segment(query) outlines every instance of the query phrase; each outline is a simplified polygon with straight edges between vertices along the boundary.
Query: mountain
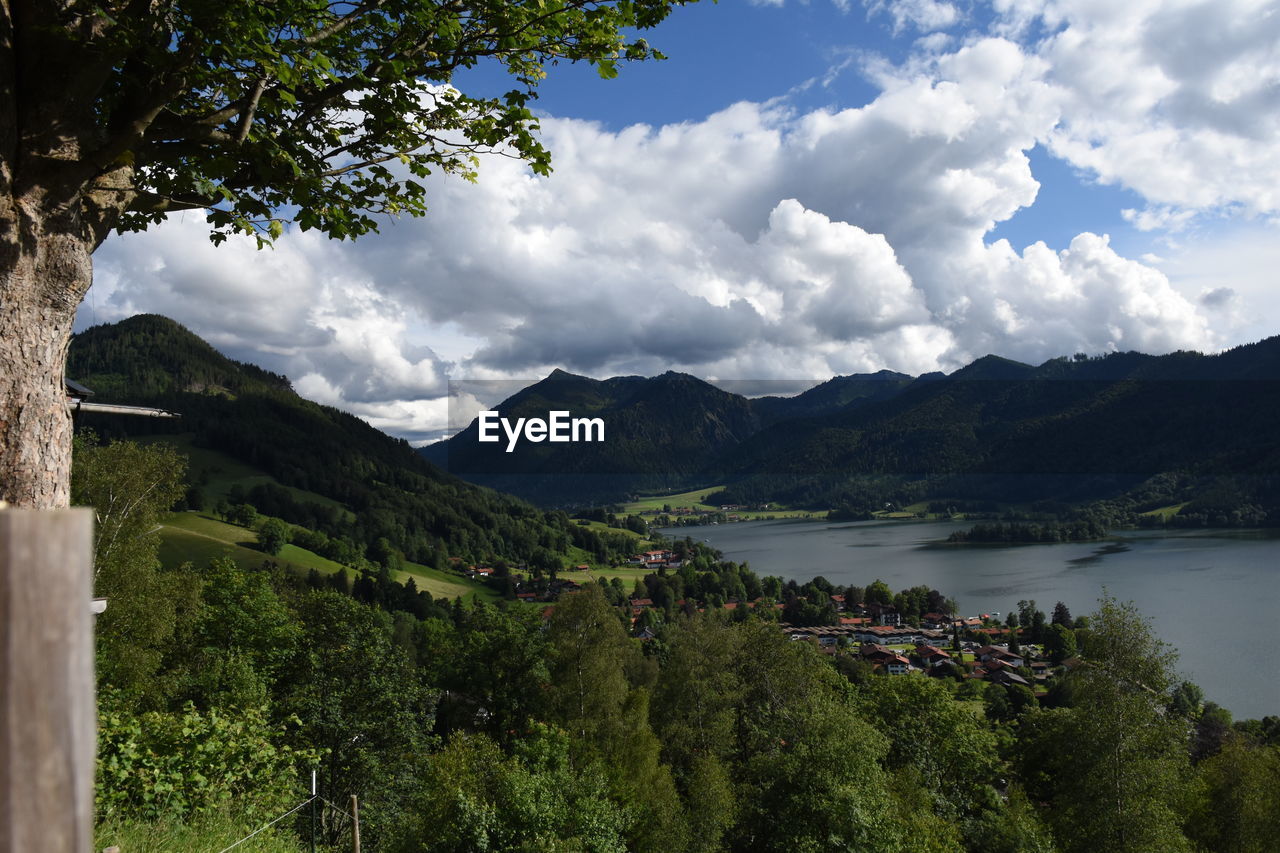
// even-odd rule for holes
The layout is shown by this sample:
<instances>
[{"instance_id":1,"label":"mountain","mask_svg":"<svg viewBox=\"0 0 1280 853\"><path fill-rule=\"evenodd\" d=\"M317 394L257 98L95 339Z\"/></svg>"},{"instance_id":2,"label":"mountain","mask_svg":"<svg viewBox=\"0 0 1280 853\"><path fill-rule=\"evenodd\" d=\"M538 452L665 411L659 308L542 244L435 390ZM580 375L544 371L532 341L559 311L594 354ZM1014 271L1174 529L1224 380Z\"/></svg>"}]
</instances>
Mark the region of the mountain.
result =
<instances>
[{"instance_id":1,"label":"mountain","mask_svg":"<svg viewBox=\"0 0 1280 853\"><path fill-rule=\"evenodd\" d=\"M752 406L764 423L770 424L794 418L812 416L849 406L874 402L892 397L914 381L912 376L882 369L874 374L858 374L835 377L800 394L790 397L769 396L752 399Z\"/></svg>"},{"instance_id":2,"label":"mountain","mask_svg":"<svg viewBox=\"0 0 1280 853\"><path fill-rule=\"evenodd\" d=\"M104 437L169 438L192 452L189 478L194 490L250 503L259 511L328 535L347 554L393 548L415 563L445 569L455 557L468 563L501 559L520 564L550 552L576 562L605 557L610 548L629 550L633 545L586 530L560 514L548 514L516 498L468 483L423 460L405 441L387 436L358 418L298 397L284 377L227 358L184 327L164 317L143 314L111 325L95 326L73 337L66 375L96 391L95 401L152 405L181 413L181 420L167 420L86 413L77 414L78 429L91 429ZM230 468L248 468L229 487Z\"/></svg>"},{"instance_id":3,"label":"mountain","mask_svg":"<svg viewBox=\"0 0 1280 853\"><path fill-rule=\"evenodd\" d=\"M817 508L843 503L873 504L888 490L914 497L1078 501L1118 494L1160 473L1179 472L1195 477L1272 475L1280 471L1280 453L1272 434L1280 406L1280 337L1214 355L1184 352L1155 356L1129 352L1097 357L1055 358L1036 367L990 354L950 374L913 377L888 371L835 378L794 397L743 398L683 374L598 380L557 373L497 406L504 417L543 417L553 408L601 417L609 434L603 444L522 444L509 454L503 445L478 445L474 424L447 443L451 471L549 504L615 500L646 488L691 488L728 482L724 503L778 501Z\"/></svg>"},{"instance_id":4,"label":"mountain","mask_svg":"<svg viewBox=\"0 0 1280 853\"><path fill-rule=\"evenodd\" d=\"M868 503L866 479L917 480L916 497L960 497L1013 500L1080 500L1120 493L1157 474L1179 471L1200 478L1269 476L1280 472L1280 451L1272 433L1280 407L1280 338L1216 355L1180 352L1160 357L1125 352L1098 358L1055 359L1036 367L988 356L940 380L913 384L890 399L805 420L775 424L721 459L709 478L737 483L726 499L748 502L767 492L770 500ZM779 488L767 475L786 477L789 485Z\"/></svg>"},{"instance_id":5,"label":"mountain","mask_svg":"<svg viewBox=\"0 0 1280 853\"><path fill-rule=\"evenodd\" d=\"M713 460L759 430L763 424L749 401L687 374L668 372L656 377L617 377L601 381L556 370L543 380L516 393L496 406L499 416L514 424L520 418L547 418L552 411L568 411L571 417L599 417L606 425L605 441L596 443L521 442L509 453L507 439L492 443L480 442L478 420L449 440L423 450L423 455L469 480L549 504L578 504L612 501L635 489L675 487L700 474Z\"/></svg>"}]
</instances>

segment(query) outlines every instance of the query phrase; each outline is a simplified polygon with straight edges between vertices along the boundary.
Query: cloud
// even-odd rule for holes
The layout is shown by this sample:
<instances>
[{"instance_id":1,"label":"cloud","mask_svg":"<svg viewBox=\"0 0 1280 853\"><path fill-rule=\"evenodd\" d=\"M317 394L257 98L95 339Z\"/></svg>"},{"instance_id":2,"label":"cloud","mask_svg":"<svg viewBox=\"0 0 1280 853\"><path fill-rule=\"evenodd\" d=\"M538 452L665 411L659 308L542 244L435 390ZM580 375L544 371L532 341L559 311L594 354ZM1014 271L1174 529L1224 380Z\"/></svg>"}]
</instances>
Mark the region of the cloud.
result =
<instances>
[{"instance_id":1,"label":"cloud","mask_svg":"<svg viewBox=\"0 0 1280 853\"><path fill-rule=\"evenodd\" d=\"M418 404L443 395L451 365L438 358L430 348L413 340L406 310L376 288L372 280L350 264L341 245L307 234L290 234L275 250L257 251L248 240L232 240L220 247L212 246L199 216L175 217L150 233L123 237L108 242L95 257L95 282L88 311L81 309L80 325L117 320L141 312L161 313L181 322L231 357L256 363L291 377L298 391L308 398L366 415L369 421L418 438L444 427L444 406Z\"/></svg>"},{"instance_id":2,"label":"cloud","mask_svg":"<svg viewBox=\"0 0 1280 853\"><path fill-rule=\"evenodd\" d=\"M150 234L111 241L100 253L93 303L100 321L147 309L172 315L235 356L287 373L307 396L349 409L394 432L421 440L447 428L446 377L537 377L556 367L598 375L686 370L721 380L814 379L887 368L913 373L953 369L988 351L1033 362L1065 353L1218 348L1238 300L1172 281L1162 267L1121 256L1104 234L1082 233L1065 246L988 242L993 227L1035 202L1040 189L1026 152L1042 142L1073 163L1140 192L1149 204L1125 214L1136 227L1170 231L1204 210L1272 211L1276 146L1255 144L1272 138L1275 108L1246 120L1238 114L1270 85L1262 41L1227 23L1202 22L1195 4L1112 6L1048 1L1036 7L997 4L996 34L932 40L902 63L866 62L864 70L881 93L864 107L794 111L783 101L733 104L699 121L609 130L593 122L548 116L541 123L557 171L541 179L509 159L485 157L478 184L430 179L431 213L348 245L290 231L270 253L240 244L208 248L196 218L174 219ZM1211 36L1242 51L1246 64L1224 47L1192 63L1152 40L1202 23ZM882 8L922 32L934 27L925 12L947 4L896 3ZM1245 169L1258 169L1261 180L1243 181ZM1257 86L1242 68L1263 74Z\"/></svg>"},{"instance_id":3,"label":"cloud","mask_svg":"<svg viewBox=\"0 0 1280 853\"><path fill-rule=\"evenodd\" d=\"M1212 309L1220 309L1230 305L1237 300L1238 294L1232 288L1223 286L1211 289L1206 291L1200 296L1199 301L1201 304Z\"/></svg>"},{"instance_id":4,"label":"cloud","mask_svg":"<svg viewBox=\"0 0 1280 853\"><path fill-rule=\"evenodd\" d=\"M1051 0L1037 4L997 2L1004 33L1026 32L1037 22L1049 33L1029 47L1050 69L1045 78L1062 100L1062 120L1047 137L1050 150L1079 167L1092 171L1102 182L1122 185L1140 193L1153 207L1139 215L1138 227L1165 227L1166 221L1181 226L1192 213L1234 211L1249 216L1267 215L1280 209L1280 96L1280 12L1275 3L1256 0L1135 0L1126 3L1102 4L1080 0Z\"/></svg>"},{"instance_id":5,"label":"cloud","mask_svg":"<svg viewBox=\"0 0 1280 853\"><path fill-rule=\"evenodd\" d=\"M929 33L949 28L957 24L962 18L962 14L955 4L936 0L863 0L870 17L885 12L893 21L893 30L896 35L911 27L922 33Z\"/></svg>"}]
</instances>

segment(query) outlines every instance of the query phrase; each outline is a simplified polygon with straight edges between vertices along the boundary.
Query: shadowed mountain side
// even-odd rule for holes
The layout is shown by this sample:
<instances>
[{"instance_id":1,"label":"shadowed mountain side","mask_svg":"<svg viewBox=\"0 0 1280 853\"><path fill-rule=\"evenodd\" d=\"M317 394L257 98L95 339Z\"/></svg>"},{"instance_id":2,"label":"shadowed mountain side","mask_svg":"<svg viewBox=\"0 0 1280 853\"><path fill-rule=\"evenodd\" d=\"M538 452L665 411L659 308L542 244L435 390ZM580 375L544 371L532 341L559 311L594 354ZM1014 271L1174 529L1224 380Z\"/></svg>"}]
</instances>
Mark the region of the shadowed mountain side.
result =
<instances>
[{"instance_id":1,"label":"shadowed mountain side","mask_svg":"<svg viewBox=\"0 0 1280 853\"><path fill-rule=\"evenodd\" d=\"M1134 353L1054 359L1034 367L990 354L947 376L931 374L914 379L891 372L835 378L796 396L747 399L683 374L596 380L557 372L497 406L504 417L545 417L553 409L602 418L607 440L597 444L520 444L509 454L505 442L479 445L474 423L448 443L450 471L552 504L618 500L635 491L730 483L729 494L744 504L769 500L821 508L848 498L848 480L871 477L934 479L951 497L973 491L987 497L1016 480L1016 491L1030 500L1099 498L1159 473L1177 471L1199 476L1273 474L1280 468L1280 453L1272 434L1280 412L1280 337L1215 355L1180 352L1158 357Z\"/></svg>"}]
</instances>

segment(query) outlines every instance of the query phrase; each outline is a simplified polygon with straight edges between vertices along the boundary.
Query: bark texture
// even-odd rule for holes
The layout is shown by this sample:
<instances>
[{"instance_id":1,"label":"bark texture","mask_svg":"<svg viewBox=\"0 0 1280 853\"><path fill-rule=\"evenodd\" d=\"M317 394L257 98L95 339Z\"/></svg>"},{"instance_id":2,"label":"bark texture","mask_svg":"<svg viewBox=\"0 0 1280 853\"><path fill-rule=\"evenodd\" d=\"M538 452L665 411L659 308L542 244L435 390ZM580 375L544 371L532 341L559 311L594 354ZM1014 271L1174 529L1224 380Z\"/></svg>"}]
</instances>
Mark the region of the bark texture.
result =
<instances>
[{"instance_id":1,"label":"bark texture","mask_svg":"<svg viewBox=\"0 0 1280 853\"><path fill-rule=\"evenodd\" d=\"M101 57L83 47L99 19L74 15L66 4L33 0L0 0L0 499L23 507L50 508L68 505L72 425L62 381L75 310L92 282L91 254L130 199L128 165L87 163L83 155L102 137L94 114L94 100L105 73Z\"/></svg>"},{"instance_id":2,"label":"bark texture","mask_svg":"<svg viewBox=\"0 0 1280 853\"><path fill-rule=\"evenodd\" d=\"M0 219L8 232L0 249L0 363L4 368L0 375L0 473L0 498L18 506L45 508L66 506L69 501L71 433L72 426L63 383L63 373L76 307L91 282L90 246L72 237L36 239L34 247L22 239L14 240L10 224Z\"/></svg>"}]
</instances>

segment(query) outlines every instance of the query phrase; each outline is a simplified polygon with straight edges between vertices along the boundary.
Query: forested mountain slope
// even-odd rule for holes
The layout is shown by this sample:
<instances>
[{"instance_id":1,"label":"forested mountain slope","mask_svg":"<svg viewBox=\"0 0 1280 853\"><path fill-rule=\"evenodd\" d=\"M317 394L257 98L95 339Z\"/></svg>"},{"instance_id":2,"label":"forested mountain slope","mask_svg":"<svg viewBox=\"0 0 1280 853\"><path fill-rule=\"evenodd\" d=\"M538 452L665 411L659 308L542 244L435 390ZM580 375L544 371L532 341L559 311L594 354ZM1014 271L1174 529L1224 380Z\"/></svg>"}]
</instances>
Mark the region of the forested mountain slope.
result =
<instances>
[{"instance_id":1,"label":"forested mountain slope","mask_svg":"<svg viewBox=\"0 0 1280 853\"><path fill-rule=\"evenodd\" d=\"M1086 501L1121 495L1157 475L1175 474L1204 484L1215 478L1254 478L1280 471L1280 453L1271 426L1280 418L1280 337L1214 355L1180 352L1158 357L1133 352L1054 359L1034 367L990 354L947 376L930 374L916 378L890 372L835 378L795 397L744 398L681 374L597 381L558 372L497 406L505 417L542 416L554 408L603 419L607 441L594 445L523 444L507 454L504 444L477 445L475 424L442 446L426 451L464 477L497 484L542 503L573 503L570 475L595 475L595 498L619 499L646 488L688 489L712 483L730 484L724 499L732 504L774 501L816 508L871 501L881 495L939 500ZM1271 486L1254 482L1239 486L1257 498ZM582 388L599 389L584 407Z\"/></svg>"},{"instance_id":2,"label":"forested mountain slope","mask_svg":"<svg viewBox=\"0 0 1280 853\"><path fill-rule=\"evenodd\" d=\"M195 447L216 450L271 476L280 483L327 498L313 502L279 486L263 485L244 495L258 510L363 547L385 539L412 561L442 568L450 556L469 562L497 559L524 562L542 549L566 555L575 543L591 552L606 549L606 544L561 515L549 515L516 498L466 483L424 460L403 440L391 438L352 415L298 397L284 377L226 358L179 324L156 315L141 315L110 325L93 327L74 337L68 363L68 376L96 392L94 400L153 405L181 413L181 419L171 420L80 413L77 426L94 430L104 438L179 435ZM193 485L200 486L201 471L191 471Z\"/></svg>"}]
</instances>

